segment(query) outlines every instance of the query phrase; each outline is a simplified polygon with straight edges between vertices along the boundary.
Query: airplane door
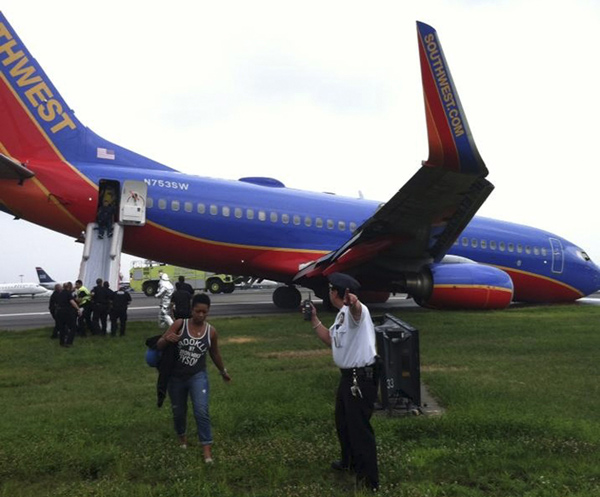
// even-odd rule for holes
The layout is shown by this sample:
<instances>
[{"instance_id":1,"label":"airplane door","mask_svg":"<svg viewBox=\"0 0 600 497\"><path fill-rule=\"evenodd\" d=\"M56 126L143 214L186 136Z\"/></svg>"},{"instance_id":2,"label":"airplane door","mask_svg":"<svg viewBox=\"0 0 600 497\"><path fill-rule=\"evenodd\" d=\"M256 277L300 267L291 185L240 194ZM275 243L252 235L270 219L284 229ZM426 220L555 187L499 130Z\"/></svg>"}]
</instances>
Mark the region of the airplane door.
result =
<instances>
[{"instance_id":1,"label":"airplane door","mask_svg":"<svg viewBox=\"0 0 600 497\"><path fill-rule=\"evenodd\" d=\"M563 272L564 262L564 254L562 245L561 241L555 238L549 238L550 243L552 251L552 272L555 273L560 274Z\"/></svg>"},{"instance_id":2,"label":"airplane door","mask_svg":"<svg viewBox=\"0 0 600 497\"><path fill-rule=\"evenodd\" d=\"M147 184L143 181L125 180L123 184L121 195L120 212L120 220L122 224L129 225L144 226L146 219L146 210Z\"/></svg>"}]
</instances>

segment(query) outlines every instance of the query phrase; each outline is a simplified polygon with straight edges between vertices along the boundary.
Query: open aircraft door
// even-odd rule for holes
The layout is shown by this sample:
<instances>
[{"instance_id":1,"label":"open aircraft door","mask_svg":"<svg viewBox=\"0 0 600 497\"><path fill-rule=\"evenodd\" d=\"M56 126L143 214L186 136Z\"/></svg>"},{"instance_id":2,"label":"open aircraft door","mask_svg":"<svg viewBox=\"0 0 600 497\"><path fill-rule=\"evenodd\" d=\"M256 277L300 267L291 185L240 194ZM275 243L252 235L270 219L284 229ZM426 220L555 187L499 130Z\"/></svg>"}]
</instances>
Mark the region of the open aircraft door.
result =
<instances>
[{"instance_id":1,"label":"open aircraft door","mask_svg":"<svg viewBox=\"0 0 600 497\"><path fill-rule=\"evenodd\" d=\"M144 226L146 219L147 184L143 181L127 180L123 182L120 200L120 210L119 215L120 223L124 225Z\"/></svg>"},{"instance_id":2,"label":"open aircraft door","mask_svg":"<svg viewBox=\"0 0 600 497\"><path fill-rule=\"evenodd\" d=\"M552 272L555 273L560 274L563 272L564 262L564 253L561 241L555 238L548 238L551 245L552 253Z\"/></svg>"}]
</instances>

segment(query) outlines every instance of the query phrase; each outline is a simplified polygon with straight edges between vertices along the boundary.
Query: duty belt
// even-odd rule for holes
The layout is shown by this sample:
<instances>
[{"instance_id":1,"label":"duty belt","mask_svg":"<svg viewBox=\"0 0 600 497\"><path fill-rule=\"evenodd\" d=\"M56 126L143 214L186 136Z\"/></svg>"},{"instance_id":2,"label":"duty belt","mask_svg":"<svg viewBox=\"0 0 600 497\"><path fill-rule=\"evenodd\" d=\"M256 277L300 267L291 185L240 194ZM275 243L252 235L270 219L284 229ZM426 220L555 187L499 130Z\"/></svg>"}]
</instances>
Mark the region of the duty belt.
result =
<instances>
[{"instance_id":1,"label":"duty belt","mask_svg":"<svg viewBox=\"0 0 600 497\"><path fill-rule=\"evenodd\" d=\"M364 367L350 368L340 368L340 371L343 377L354 377L352 376L362 377L373 378L375 371L375 364L372 364Z\"/></svg>"}]
</instances>

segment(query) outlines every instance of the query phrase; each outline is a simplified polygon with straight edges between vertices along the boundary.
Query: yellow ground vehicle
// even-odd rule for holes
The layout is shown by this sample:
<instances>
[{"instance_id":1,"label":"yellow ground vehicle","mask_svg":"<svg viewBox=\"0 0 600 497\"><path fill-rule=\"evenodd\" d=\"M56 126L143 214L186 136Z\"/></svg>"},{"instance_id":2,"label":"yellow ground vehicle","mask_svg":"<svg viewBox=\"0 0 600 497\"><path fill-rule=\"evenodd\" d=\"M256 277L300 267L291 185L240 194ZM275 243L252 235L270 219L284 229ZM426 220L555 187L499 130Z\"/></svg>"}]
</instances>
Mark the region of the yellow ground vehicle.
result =
<instances>
[{"instance_id":1,"label":"yellow ground vehicle","mask_svg":"<svg viewBox=\"0 0 600 497\"><path fill-rule=\"evenodd\" d=\"M219 274L169 265L158 262L146 260L140 260L138 261L133 261L130 273L130 286L133 291L140 291L149 297L155 295L158 289L159 280L161 273L166 273L173 284L177 282L179 276L184 276L186 282L190 284L196 291L209 291L214 294L223 293L233 293L236 284L242 282L243 278L229 275Z\"/></svg>"}]
</instances>

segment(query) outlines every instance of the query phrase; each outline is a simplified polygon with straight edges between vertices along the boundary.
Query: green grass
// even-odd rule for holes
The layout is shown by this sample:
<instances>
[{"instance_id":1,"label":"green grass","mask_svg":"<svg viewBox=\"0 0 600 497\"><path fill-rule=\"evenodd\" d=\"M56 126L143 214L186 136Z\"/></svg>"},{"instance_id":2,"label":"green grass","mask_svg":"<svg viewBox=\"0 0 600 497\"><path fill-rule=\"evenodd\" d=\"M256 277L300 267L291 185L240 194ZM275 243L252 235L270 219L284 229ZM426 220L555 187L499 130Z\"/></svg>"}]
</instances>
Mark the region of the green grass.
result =
<instances>
[{"instance_id":1,"label":"green grass","mask_svg":"<svg viewBox=\"0 0 600 497\"><path fill-rule=\"evenodd\" d=\"M130 323L127 337L123 338L97 337L76 340L72 349L63 349L49 339L50 329L0 333L0 497L32 496L291 496L300 497L353 495L352 479L330 472L328 463L339 456L333 418L333 403L338 374L327 351L300 316L277 317L211 320L220 333L222 354L234 382L226 386L211 367L211 412L215 442L215 465L205 468L197 441L184 452L176 444L168 401L158 410L155 395L156 371L144 364L145 338L158 332L154 323ZM396 314L420 330L422 378L447 412L441 417L389 417L381 413L372 420L377 434L382 496L427 496L600 496L600 357L599 306L570 306L515 308L499 312L430 312L419 309L398 310ZM330 323L333 315L321 314L323 322ZM189 429L192 440L196 430L192 421Z\"/></svg>"}]
</instances>

